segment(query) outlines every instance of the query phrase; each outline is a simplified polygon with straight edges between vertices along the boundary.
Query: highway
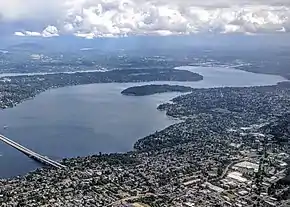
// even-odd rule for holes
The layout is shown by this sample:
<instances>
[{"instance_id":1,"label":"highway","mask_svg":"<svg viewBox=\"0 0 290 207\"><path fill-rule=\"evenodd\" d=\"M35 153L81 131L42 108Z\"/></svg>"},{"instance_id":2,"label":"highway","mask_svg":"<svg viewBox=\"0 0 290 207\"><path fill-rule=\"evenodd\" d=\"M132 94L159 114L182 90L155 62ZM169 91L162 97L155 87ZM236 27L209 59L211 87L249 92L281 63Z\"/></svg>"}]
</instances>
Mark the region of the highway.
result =
<instances>
[{"instance_id":1,"label":"highway","mask_svg":"<svg viewBox=\"0 0 290 207\"><path fill-rule=\"evenodd\" d=\"M222 174L222 176L221 174L218 178L214 178L208 181L211 181L209 182L218 181L224 178L227 174L230 168L234 165L238 163L243 161L247 161L247 159L243 159L245 158L238 160L234 161L227 165Z\"/></svg>"},{"instance_id":2,"label":"highway","mask_svg":"<svg viewBox=\"0 0 290 207\"><path fill-rule=\"evenodd\" d=\"M50 159L47 157L41 155L29 149L2 135L0 135L0 141L2 141L7 144L21 152L25 154L31 158L37 161L46 165L48 165L57 168L63 168L67 167L55 161Z\"/></svg>"}]
</instances>

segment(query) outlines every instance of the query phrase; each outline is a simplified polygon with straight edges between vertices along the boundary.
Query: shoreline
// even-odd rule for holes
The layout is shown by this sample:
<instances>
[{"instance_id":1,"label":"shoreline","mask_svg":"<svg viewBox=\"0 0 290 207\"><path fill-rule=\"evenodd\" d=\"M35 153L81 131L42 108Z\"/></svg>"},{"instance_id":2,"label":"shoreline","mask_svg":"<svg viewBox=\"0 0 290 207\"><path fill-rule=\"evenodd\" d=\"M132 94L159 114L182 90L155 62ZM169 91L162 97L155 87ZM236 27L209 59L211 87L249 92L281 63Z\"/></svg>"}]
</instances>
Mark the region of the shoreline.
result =
<instances>
[{"instance_id":1,"label":"shoreline","mask_svg":"<svg viewBox=\"0 0 290 207\"><path fill-rule=\"evenodd\" d=\"M261 87L268 87L266 86L250 86L246 87L214 87L210 89L223 88L244 88ZM184 120L183 118L172 116L172 114L168 114L168 111L165 111L166 117L167 116L178 120L181 122L185 121ZM41 92L41 93L52 90L62 88L69 87L73 87L76 85L68 85L66 86L61 87L49 88L48 90ZM159 104L156 108L156 110L160 111L164 111L165 110L160 109L159 107L164 104ZM67 157L60 160L62 161L65 159L74 159L74 157ZM144 81L145 82L139 82L138 84L144 84L148 83L148 81ZM89 83L92 84L112 84L110 83ZM136 82L129 82L127 83L133 84L137 84ZM130 153L135 150L134 149L133 147L132 151L127 152L125 153ZM164 130L172 125L169 126L163 129L161 129L161 131ZM161 82L159 81L153 81L155 83ZM276 85L267 85L270 87L274 86ZM183 95L182 94L175 97L176 98ZM140 137L140 139L147 137L147 136L143 137ZM136 142L140 141L138 140L132 145L134 146ZM79 84L82 85L90 85L88 84ZM187 81L182 82L185 83L187 83ZM27 99L33 99L34 97ZM112 154L116 154L114 153L109 153ZM120 154L124 154L122 153L117 153ZM93 155L89 155L87 156L91 156ZM44 167L40 167L41 169ZM25 175L21 175L19 176L23 176ZM279 83L275 84L278 85ZM192 89L195 90L197 89ZM175 125L174 123L173 125ZM30 173L29 171L28 173ZM13 178L12 176L11 178Z\"/></svg>"},{"instance_id":2,"label":"shoreline","mask_svg":"<svg viewBox=\"0 0 290 207\"><path fill-rule=\"evenodd\" d=\"M15 203L26 205L32 204L58 206L80 206L84 202L89 201L88 206L113 206L123 201L129 204L141 202L153 206L159 205L173 207L185 202L179 199L185 196L193 202L203 202L205 196L210 196L213 205L223 198L221 193L214 192L212 186L220 192L227 190L222 183L229 179L236 184L230 191L237 194L239 200L244 198L238 194L246 186L251 189L251 193L254 197L249 197L251 204L256 202L256 196L260 196L259 190L251 185L256 179L256 174L250 170L246 177L237 171L238 168L248 165L258 169L260 161L267 163L275 170L274 175L279 177L273 184L279 183L280 179L285 179L285 171L288 167L285 161L288 155L286 145L287 139L281 137L279 128L284 129L285 121L289 120L280 116L287 113L290 102L290 87L275 86L238 87L198 89L188 94L175 97L172 102L164 105L165 113L177 117L186 117L186 119L138 140L134 145L134 150L124 153L113 153L67 158L63 159L61 163L68 166L64 169L56 169L49 167L40 168L24 175L7 179L0 179L0 196L1 201L8 204ZM267 194L267 198L275 197L275 206L279 206L284 201L275 195L276 191L283 192L287 195L287 186L283 185ZM270 135L274 137L266 142L273 146L269 148L263 144ZM194 191L188 196L187 191L195 187L203 191ZM266 170L264 179L270 179L273 175ZM13 188L13 194L8 190ZM239 175L238 179L232 175ZM268 153L259 153L267 150ZM289 137L286 132L285 137Z\"/></svg>"},{"instance_id":3,"label":"shoreline","mask_svg":"<svg viewBox=\"0 0 290 207\"><path fill-rule=\"evenodd\" d=\"M279 87L280 82L275 85L260 86L238 87L220 87L204 89L204 88L195 89L193 88L191 92L187 92L181 93L182 94L175 96L170 102L172 103L163 103L159 104L156 108L156 111L164 112L167 117L178 121L178 123L172 124L156 132L157 133L166 130L171 127L175 126L186 121L189 117L176 116L168 111L168 109L164 108L162 108L162 106L166 106L168 104L173 105L176 103L173 100L180 98L183 96L190 95L192 92L201 90L206 90L227 89L238 89L255 88L259 89L260 88L268 88ZM94 157L98 157L100 158L105 157L107 158L111 156L124 156L131 155L137 153L142 153L142 151L138 152L136 148L137 143L151 136L150 134L149 134L144 137L140 137L133 145L132 149L126 152L117 152L93 154L89 154L85 156L67 157L57 160L60 164L64 164L64 166L66 162L70 160L83 159ZM33 170L21 175L12 176L8 178L1 178L0 176L0 181L7 180L16 179L32 175L39 172L40 171L45 171L49 172L51 170L56 170L56 169L50 166L43 165L42 167L39 167L34 170ZM46 92L50 90L55 90L60 88L53 88L43 92ZM94 84L112 84L110 83L91 83ZM64 86L67 87L75 87L73 86ZM170 92L168 93L172 93L174 92ZM2 156L0 153L0 157ZM147 82L142 82L145 83ZM135 96L138 97L140 96ZM66 166L69 167L71 166Z\"/></svg>"},{"instance_id":4,"label":"shoreline","mask_svg":"<svg viewBox=\"0 0 290 207\"><path fill-rule=\"evenodd\" d=\"M37 95L49 89L60 88L68 86L84 85L98 83L132 83L156 81L166 81L197 82L203 80L203 76L186 70L164 69L160 70L140 69L131 69L127 70L117 70L102 72L61 73L43 75L21 76L0 77L1 88L6 94L2 98L4 97L4 101L1 101L0 108L4 109L7 108L11 108L20 103L28 99L33 98Z\"/></svg>"}]
</instances>

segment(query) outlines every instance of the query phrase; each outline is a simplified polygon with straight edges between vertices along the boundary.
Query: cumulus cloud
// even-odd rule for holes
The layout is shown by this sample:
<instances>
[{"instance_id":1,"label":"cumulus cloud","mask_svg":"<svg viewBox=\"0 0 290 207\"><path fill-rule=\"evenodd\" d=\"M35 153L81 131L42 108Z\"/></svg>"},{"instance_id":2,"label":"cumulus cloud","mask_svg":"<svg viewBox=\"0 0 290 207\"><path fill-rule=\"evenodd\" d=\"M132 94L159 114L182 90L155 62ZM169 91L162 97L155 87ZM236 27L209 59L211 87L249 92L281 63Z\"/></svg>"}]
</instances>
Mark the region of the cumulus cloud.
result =
<instances>
[{"instance_id":1,"label":"cumulus cloud","mask_svg":"<svg viewBox=\"0 0 290 207\"><path fill-rule=\"evenodd\" d=\"M41 36L48 37L66 34L73 34L80 37L92 38L102 36L108 37L147 34L165 35L178 34L188 34L202 32L235 33L257 33L290 32L290 0L177 0L60 0L10 0L8 1L0 1L0 22L7 24L12 24L16 22L23 22L14 27L14 35L31 36ZM41 28L32 31L33 25L41 25Z\"/></svg>"},{"instance_id":2,"label":"cumulus cloud","mask_svg":"<svg viewBox=\"0 0 290 207\"><path fill-rule=\"evenodd\" d=\"M48 25L50 26L48 26L41 32L26 31L20 32L21 31L14 32L14 35L19 36L35 36L50 37L59 36L59 34L58 29L54 26Z\"/></svg>"}]
</instances>

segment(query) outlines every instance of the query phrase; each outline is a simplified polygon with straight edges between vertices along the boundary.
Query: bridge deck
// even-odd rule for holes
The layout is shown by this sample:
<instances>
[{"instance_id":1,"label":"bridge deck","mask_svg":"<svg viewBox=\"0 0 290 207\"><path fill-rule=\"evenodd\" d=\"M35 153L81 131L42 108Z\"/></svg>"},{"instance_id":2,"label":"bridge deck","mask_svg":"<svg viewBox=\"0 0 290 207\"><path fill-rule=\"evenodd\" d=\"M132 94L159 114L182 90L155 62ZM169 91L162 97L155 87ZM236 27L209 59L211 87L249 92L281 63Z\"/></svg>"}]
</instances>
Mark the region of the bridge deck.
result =
<instances>
[{"instance_id":1,"label":"bridge deck","mask_svg":"<svg viewBox=\"0 0 290 207\"><path fill-rule=\"evenodd\" d=\"M0 141L2 141L7 144L23 153L27 155L33 159L44 164L52 166L56 168L63 168L67 167L57 162L39 154L29 149L2 135L0 135Z\"/></svg>"}]
</instances>

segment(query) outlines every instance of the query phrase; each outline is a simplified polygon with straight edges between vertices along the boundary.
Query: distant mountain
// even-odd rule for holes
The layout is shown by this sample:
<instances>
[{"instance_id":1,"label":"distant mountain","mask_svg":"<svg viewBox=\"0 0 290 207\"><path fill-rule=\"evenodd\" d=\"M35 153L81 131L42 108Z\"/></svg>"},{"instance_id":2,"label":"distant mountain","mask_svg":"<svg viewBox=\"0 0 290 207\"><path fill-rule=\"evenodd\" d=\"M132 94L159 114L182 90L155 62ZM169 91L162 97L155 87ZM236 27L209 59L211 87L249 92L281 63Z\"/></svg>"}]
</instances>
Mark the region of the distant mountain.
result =
<instances>
[{"instance_id":1,"label":"distant mountain","mask_svg":"<svg viewBox=\"0 0 290 207\"><path fill-rule=\"evenodd\" d=\"M46 48L42 45L38 43L30 42L25 42L23 43L15 44L11 46L8 47L7 50L12 51L20 51L18 50L25 51L37 50L42 50Z\"/></svg>"},{"instance_id":2,"label":"distant mountain","mask_svg":"<svg viewBox=\"0 0 290 207\"><path fill-rule=\"evenodd\" d=\"M283 81L285 82L279 82L278 85L279 87L283 87L290 88L290 81ZM287 77L285 78L288 78L290 80L290 75Z\"/></svg>"}]
</instances>

